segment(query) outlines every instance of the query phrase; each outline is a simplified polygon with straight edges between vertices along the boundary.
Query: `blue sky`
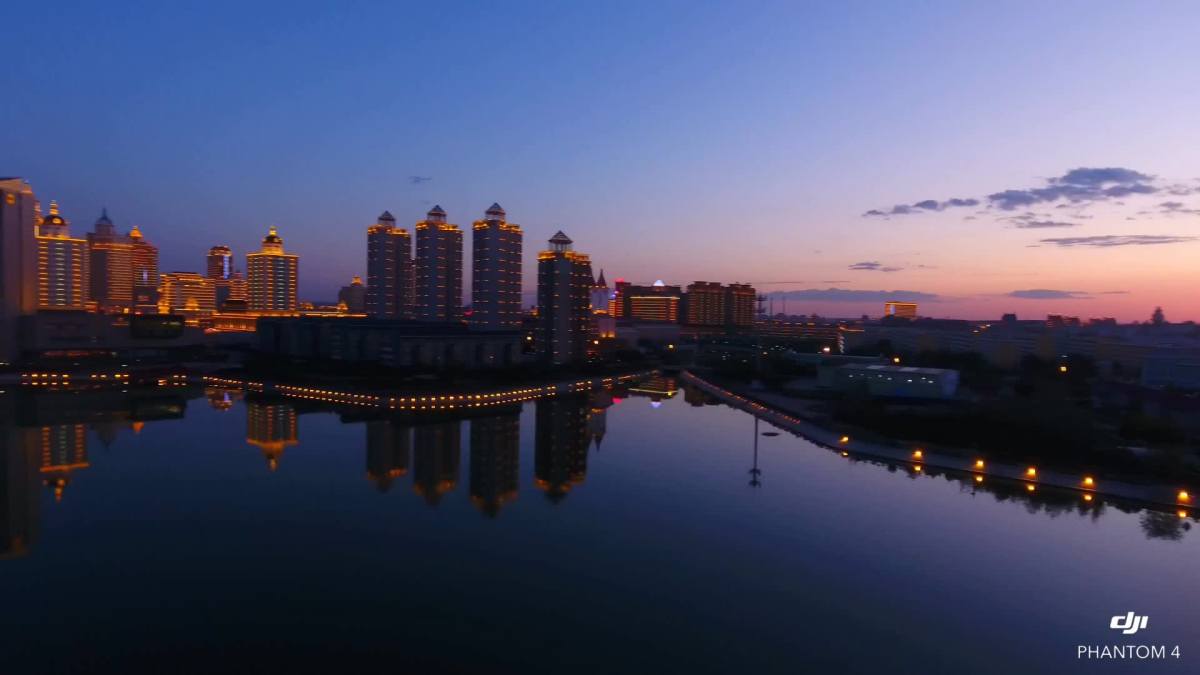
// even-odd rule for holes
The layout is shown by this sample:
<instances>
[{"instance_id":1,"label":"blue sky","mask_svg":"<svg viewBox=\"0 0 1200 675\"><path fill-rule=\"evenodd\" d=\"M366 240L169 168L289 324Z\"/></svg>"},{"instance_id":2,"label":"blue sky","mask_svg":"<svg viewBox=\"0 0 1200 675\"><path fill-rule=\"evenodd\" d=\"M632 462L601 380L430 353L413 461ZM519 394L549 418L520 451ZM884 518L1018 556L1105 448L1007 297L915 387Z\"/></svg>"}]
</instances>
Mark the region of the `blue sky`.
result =
<instances>
[{"instance_id":1,"label":"blue sky","mask_svg":"<svg viewBox=\"0 0 1200 675\"><path fill-rule=\"evenodd\" d=\"M77 234L87 230L103 205L123 228L135 223L162 248L163 270L199 269L208 246L224 242L243 255L274 224L301 261L301 295L330 299L350 275L364 272L365 227L385 208L409 224L436 202L465 227L495 200L526 230L527 286L532 284L532 253L560 227L612 278L762 282L765 290L911 291L932 296L931 313L950 316L1055 311L1140 318L1156 304L1176 302L1168 318L1200 318L1200 301L1186 299L1197 283L1194 201L1187 193L1173 216L1160 213L1161 193L1086 205L1069 236L1168 236L1172 244L1068 247L1039 241L1064 235L1012 227L1008 212L942 212L882 218L862 216L868 209L1038 186L1077 167L1122 167L1155 177L1158 185L1183 185L1198 178L1200 5L1185 3L686 3L45 3L7 8L4 52L1 174L26 176L42 199L58 199ZM798 294L795 310L850 315L878 312L875 299ZM1030 289L1065 291L1067 295L1010 295Z\"/></svg>"}]
</instances>

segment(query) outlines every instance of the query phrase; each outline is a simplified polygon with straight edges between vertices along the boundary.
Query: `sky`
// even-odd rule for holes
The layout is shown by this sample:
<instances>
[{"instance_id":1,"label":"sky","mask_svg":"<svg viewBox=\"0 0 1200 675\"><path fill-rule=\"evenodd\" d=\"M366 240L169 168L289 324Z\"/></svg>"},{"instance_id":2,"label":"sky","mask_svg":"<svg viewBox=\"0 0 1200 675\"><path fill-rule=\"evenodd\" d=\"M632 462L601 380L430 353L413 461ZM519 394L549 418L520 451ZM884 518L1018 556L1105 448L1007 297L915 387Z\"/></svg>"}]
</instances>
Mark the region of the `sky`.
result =
<instances>
[{"instance_id":1,"label":"sky","mask_svg":"<svg viewBox=\"0 0 1200 675\"><path fill-rule=\"evenodd\" d=\"M831 316L879 315L886 299L917 300L922 315L960 318L1041 317L1048 313L1145 321L1159 304L1171 321L1200 319L1200 48L1198 3L1038 2L750 3L617 1L600 3L23 2L4 10L8 38L0 46L0 174L27 178L41 201L58 200L76 235L88 231L103 206L122 230L136 224L161 250L161 270L199 271L210 245L230 244L240 257L276 225L289 251L300 254L301 297L330 301L353 274L365 274L365 229L385 208L409 226L437 203L465 230L495 201L525 230L525 289L535 284L536 251L561 228L610 280L750 282L775 294L774 309Z\"/></svg>"}]
</instances>

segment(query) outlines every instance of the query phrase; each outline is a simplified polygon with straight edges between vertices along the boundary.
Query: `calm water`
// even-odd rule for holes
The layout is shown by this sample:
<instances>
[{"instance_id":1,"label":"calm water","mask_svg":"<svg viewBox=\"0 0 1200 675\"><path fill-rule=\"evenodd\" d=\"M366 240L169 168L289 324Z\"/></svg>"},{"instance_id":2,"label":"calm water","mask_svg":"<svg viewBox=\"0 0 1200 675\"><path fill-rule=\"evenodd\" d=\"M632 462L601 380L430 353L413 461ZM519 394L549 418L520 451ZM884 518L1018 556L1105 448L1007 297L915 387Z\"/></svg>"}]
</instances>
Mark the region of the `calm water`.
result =
<instances>
[{"instance_id":1,"label":"calm water","mask_svg":"<svg viewBox=\"0 0 1200 675\"><path fill-rule=\"evenodd\" d=\"M1081 502L1079 496L989 486L846 458L774 429L690 391L667 397L625 392L562 397L461 417L412 417L370 420L276 400L243 400L238 393L177 391L164 394L4 394L2 512L0 671L13 673L135 669L168 672L393 672L431 670L506 672L1093 672L1199 672L1200 534L1176 515ZM1179 644L1183 659L1148 663L1077 662L1078 644ZM1147 631L1130 637L1108 629L1109 617L1130 611L1151 617Z\"/></svg>"}]
</instances>

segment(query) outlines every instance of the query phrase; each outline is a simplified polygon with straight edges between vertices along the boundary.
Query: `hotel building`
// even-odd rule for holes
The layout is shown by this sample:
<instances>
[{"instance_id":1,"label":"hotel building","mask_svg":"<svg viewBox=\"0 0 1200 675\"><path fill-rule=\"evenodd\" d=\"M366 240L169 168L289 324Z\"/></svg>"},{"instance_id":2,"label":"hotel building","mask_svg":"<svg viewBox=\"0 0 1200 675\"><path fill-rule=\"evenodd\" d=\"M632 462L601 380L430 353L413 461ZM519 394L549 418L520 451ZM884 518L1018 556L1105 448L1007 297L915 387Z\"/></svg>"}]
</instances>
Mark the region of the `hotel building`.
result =
<instances>
[{"instance_id":1,"label":"hotel building","mask_svg":"<svg viewBox=\"0 0 1200 675\"><path fill-rule=\"evenodd\" d=\"M426 220L416 223L415 298L417 320L434 322L459 322L462 318L462 232L457 225L447 223L445 210L436 205L428 212Z\"/></svg>"},{"instance_id":2,"label":"hotel building","mask_svg":"<svg viewBox=\"0 0 1200 675\"><path fill-rule=\"evenodd\" d=\"M39 310L84 310L89 300L88 284L90 280L88 271L89 257L86 239L69 237L69 222L60 215L57 204L51 201L49 214L42 219L37 232L37 286Z\"/></svg>"},{"instance_id":3,"label":"hotel building","mask_svg":"<svg viewBox=\"0 0 1200 675\"><path fill-rule=\"evenodd\" d=\"M378 219L377 223L368 227L367 278L365 297L366 313L375 318L402 319L412 318L414 299L413 288L414 282L411 238L408 230L396 226L395 218L386 210Z\"/></svg>"},{"instance_id":4,"label":"hotel building","mask_svg":"<svg viewBox=\"0 0 1200 675\"><path fill-rule=\"evenodd\" d=\"M94 225L94 231L87 236L90 256L90 274L89 289L91 297L102 311L120 313L130 310L133 306L134 284L133 247L129 238L118 234L105 209Z\"/></svg>"},{"instance_id":5,"label":"hotel building","mask_svg":"<svg viewBox=\"0 0 1200 675\"><path fill-rule=\"evenodd\" d=\"M554 364L565 364L586 359L591 333L592 318L590 307L590 292L594 284L589 256L572 250L572 240L559 230L549 241L549 248L538 255L538 287L537 346L542 359Z\"/></svg>"},{"instance_id":6,"label":"hotel building","mask_svg":"<svg viewBox=\"0 0 1200 675\"><path fill-rule=\"evenodd\" d=\"M298 307L297 295L298 281L298 255L285 253L282 238L278 235L275 227L271 227L259 251L247 255L248 289L249 309L253 312L295 312Z\"/></svg>"},{"instance_id":7,"label":"hotel building","mask_svg":"<svg viewBox=\"0 0 1200 675\"><path fill-rule=\"evenodd\" d=\"M183 316L187 325L197 326L209 323L212 316L217 310L216 288L214 281L198 273L182 272L162 273L158 305L158 312L162 314L173 314Z\"/></svg>"},{"instance_id":8,"label":"hotel building","mask_svg":"<svg viewBox=\"0 0 1200 675\"><path fill-rule=\"evenodd\" d=\"M484 219L473 223L473 263L471 324L479 329L496 330L518 329L521 321L522 247L523 234L519 225L506 222L506 212L495 202L485 213Z\"/></svg>"}]
</instances>

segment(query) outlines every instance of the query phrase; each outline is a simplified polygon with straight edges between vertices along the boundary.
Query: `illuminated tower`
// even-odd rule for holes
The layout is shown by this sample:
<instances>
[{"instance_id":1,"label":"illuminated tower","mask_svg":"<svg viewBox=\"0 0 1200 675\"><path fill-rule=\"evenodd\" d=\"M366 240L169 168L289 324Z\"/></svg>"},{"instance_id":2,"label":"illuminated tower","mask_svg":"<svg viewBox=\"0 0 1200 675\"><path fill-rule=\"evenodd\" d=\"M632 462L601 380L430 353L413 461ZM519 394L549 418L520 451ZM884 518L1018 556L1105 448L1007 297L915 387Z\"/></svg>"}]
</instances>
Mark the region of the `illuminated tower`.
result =
<instances>
[{"instance_id":1,"label":"illuminated tower","mask_svg":"<svg viewBox=\"0 0 1200 675\"><path fill-rule=\"evenodd\" d=\"M462 233L458 226L446 222L446 212L439 206L435 206L428 212L426 220L416 223L415 298L417 320L434 322L459 322L462 318Z\"/></svg>"},{"instance_id":2,"label":"illuminated tower","mask_svg":"<svg viewBox=\"0 0 1200 675\"><path fill-rule=\"evenodd\" d=\"M282 238L278 235L275 227L271 227L259 251L247 255L248 290L249 310L256 312L294 312L298 306L297 296L298 274L298 256L285 253Z\"/></svg>"},{"instance_id":3,"label":"illuminated tower","mask_svg":"<svg viewBox=\"0 0 1200 675\"><path fill-rule=\"evenodd\" d=\"M231 278L233 274L233 256L232 251L229 247L221 245L211 247L206 257L206 276L211 279L216 280L227 280Z\"/></svg>"},{"instance_id":4,"label":"illuminated tower","mask_svg":"<svg viewBox=\"0 0 1200 675\"><path fill-rule=\"evenodd\" d=\"M83 310L89 299L88 287L89 277L88 269L89 255L86 240L69 237L69 222L60 215L57 204L52 200L49 213L41 222L37 232L38 284L38 309L43 310L57 309L72 310Z\"/></svg>"},{"instance_id":5,"label":"illuminated tower","mask_svg":"<svg viewBox=\"0 0 1200 675\"><path fill-rule=\"evenodd\" d=\"M29 184L18 178L0 178L0 363L7 364L15 360L19 354L18 325L20 315L32 314L37 310L38 290L37 248L35 237L37 203Z\"/></svg>"},{"instance_id":6,"label":"illuminated tower","mask_svg":"<svg viewBox=\"0 0 1200 675\"><path fill-rule=\"evenodd\" d=\"M516 499L519 485L520 425L520 407L506 414L472 419L470 423L470 493L472 501L484 514L495 517L504 505Z\"/></svg>"},{"instance_id":7,"label":"illuminated tower","mask_svg":"<svg viewBox=\"0 0 1200 675\"><path fill-rule=\"evenodd\" d=\"M396 478L402 477L408 474L412 440L411 427L402 426L388 420L366 421L367 469L367 477L374 483L380 492L387 492Z\"/></svg>"},{"instance_id":8,"label":"illuminated tower","mask_svg":"<svg viewBox=\"0 0 1200 675\"><path fill-rule=\"evenodd\" d=\"M131 260L133 268L133 310L138 313L156 313L158 304L157 289L159 280L158 269L158 248L145 240L139 228L134 225L128 236L131 247Z\"/></svg>"},{"instance_id":9,"label":"illuminated tower","mask_svg":"<svg viewBox=\"0 0 1200 675\"><path fill-rule=\"evenodd\" d=\"M366 289L361 278L357 275L352 278L350 285L342 287L339 291L338 296L338 301L339 307L344 307L344 311L351 314L361 314L365 312L366 302L365 303Z\"/></svg>"},{"instance_id":10,"label":"illuminated tower","mask_svg":"<svg viewBox=\"0 0 1200 675\"><path fill-rule=\"evenodd\" d=\"M461 425L459 420L421 425L414 428L413 437L413 466L414 476L413 488L416 493L422 496L430 506L436 506L444 495L453 490L457 485L460 463Z\"/></svg>"},{"instance_id":11,"label":"illuminated tower","mask_svg":"<svg viewBox=\"0 0 1200 675\"><path fill-rule=\"evenodd\" d=\"M89 289L91 297L103 311L124 312L132 308L134 293L133 247L129 238L118 234L105 209L96 222L92 233L87 236L90 255L90 274Z\"/></svg>"},{"instance_id":12,"label":"illuminated tower","mask_svg":"<svg viewBox=\"0 0 1200 675\"><path fill-rule=\"evenodd\" d=\"M412 318L414 300L413 287L414 283L411 238L408 230L396 226L395 218L386 210L381 214L376 223L368 228L366 310L369 315L379 318L398 319Z\"/></svg>"},{"instance_id":13,"label":"illuminated tower","mask_svg":"<svg viewBox=\"0 0 1200 675\"><path fill-rule=\"evenodd\" d=\"M247 417L247 443L259 448L266 459L270 471L275 471L285 448L298 444L298 429L297 416L294 408L287 404L268 404L252 401L246 403Z\"/></svg>"},{"instance_id":14,"label":"illuminated tower","mask_svg":"<svg viewBox=\"0 0 1200 675\"><path fill-rule=\"evenodd\" d=\"M484 219L473 224L473 263L471 324L478 328L490 330L519 329L521 320L522 248L523 232L517 224L507 222L505 211L495 202L485 213Z\"/></svg>"},{"instance_id":15,"label":"illuminated tower","mask_svg":"<svg viewBox=\"0 0 1200 675\"><path fill-rule=\"evenodd\" d=\"M536 401L535 424L535 484L554 502L561 501L573 487L583 482L586 475L588 450L592 434L588 425L590 407L588 393L574 393Z\"/></svg>"},{"instance_id":16,"label":"illuminated tower","mask_svg":"<svg viewBox=\"0 0 1200 675\"><path fill-rule=\"evenodd\" d=\"M538 254L538 334L537 343L542 359L553 364L565 364L586 359L591 332L590 293L594 282L588 256L571 250L572 240L559 230L549 241L550 248Z\"/></svg>"}]
</instances>

